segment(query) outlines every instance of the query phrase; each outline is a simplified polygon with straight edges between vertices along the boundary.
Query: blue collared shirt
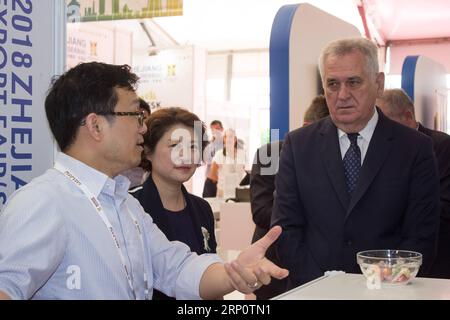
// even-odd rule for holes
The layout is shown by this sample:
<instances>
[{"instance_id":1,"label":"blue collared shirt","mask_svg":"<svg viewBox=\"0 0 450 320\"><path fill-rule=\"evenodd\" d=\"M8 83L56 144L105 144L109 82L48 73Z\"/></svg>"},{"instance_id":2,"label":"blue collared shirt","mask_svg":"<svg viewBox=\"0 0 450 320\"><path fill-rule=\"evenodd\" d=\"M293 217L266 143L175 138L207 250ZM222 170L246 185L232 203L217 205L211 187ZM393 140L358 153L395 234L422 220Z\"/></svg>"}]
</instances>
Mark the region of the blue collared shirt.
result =
<instances>
[{"instance_id":1,"label":"blue collared shirt","mask_svg":"<svg viewBox=\"0 0 450 320\"><path fill-rule=\"evenodd\" d=\"M121 260L108 230L84 193L64 175L55 169L49 169L46 173L36 178L13 194L0 215L0 289L14 299L133 299L134 295L127 281ZM133 286L138 299L144 299L144 268L149 276L149 286L179 299L198 299L200 279L207 266L220 261L219 256L207 254L199 256L190 252L189 247L178 241L169 242L165 236L153 222L150 216L144 212L138 201L128 194L129 180L122 176L112 178L63 153L59 153L56 160L77 176L99 200L108 219L116 232L127 268L131 270ZM145 251L132 220L127 210L132 212L143 229Z\"/></svg>"}]
</instances>

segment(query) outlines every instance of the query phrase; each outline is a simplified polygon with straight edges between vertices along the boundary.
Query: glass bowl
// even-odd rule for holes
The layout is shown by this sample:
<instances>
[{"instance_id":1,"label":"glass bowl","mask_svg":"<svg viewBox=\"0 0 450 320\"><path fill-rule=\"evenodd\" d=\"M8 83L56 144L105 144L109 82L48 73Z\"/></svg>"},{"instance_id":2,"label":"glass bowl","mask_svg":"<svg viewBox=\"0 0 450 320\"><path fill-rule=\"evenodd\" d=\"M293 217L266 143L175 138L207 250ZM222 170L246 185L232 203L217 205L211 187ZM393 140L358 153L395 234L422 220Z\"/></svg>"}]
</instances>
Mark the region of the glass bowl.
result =
<instances>
[{"instance_id":1,"label":"glass bowl","mask_svg":"<svg viewBox=\"0 0 450 320\"><path fill-rule=\"evenodd\" d=\"M422 254L417 252L401 250L370 250L366 251L357 252L357 261L363 274L364 274L368 282L381 285L405 285L415 278L422 263Z\"/></svg>"}]
</instances>

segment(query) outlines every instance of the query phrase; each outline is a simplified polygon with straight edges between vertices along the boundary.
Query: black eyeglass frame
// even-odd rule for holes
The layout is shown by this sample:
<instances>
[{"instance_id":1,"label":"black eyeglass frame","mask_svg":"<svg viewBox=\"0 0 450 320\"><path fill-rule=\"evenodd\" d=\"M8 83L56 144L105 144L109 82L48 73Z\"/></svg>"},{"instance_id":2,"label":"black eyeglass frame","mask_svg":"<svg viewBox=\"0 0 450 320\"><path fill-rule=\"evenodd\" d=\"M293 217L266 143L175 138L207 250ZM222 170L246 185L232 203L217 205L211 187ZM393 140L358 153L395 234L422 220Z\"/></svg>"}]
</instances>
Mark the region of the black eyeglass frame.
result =
<instances>
[{"instance_id":1,"label":"black eyeglass frame","mask_svg":"<svg viewBox=\"0 0 450 320\"><path fill-rule=\"evenodd\" d=\"M101 115L105 115L105 116L109 115L116 116L136 116L138 120L139 126L143 126L145 118L145 112L143 111L122 112L116 112L110 111L112 112L103 112L97 113L95 114ZM85 119L83 119L80 124L82 126L86 124Z\"/></svg>"}]
</instances>

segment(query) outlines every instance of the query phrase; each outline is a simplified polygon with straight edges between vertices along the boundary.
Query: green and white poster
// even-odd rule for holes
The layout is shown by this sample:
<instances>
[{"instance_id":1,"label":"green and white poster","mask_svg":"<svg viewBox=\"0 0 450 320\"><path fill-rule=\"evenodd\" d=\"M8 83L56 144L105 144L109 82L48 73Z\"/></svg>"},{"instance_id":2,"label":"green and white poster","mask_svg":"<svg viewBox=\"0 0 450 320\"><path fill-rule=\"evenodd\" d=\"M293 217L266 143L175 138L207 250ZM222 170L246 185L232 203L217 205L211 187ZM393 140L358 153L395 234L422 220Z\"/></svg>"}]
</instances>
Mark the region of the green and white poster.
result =
<instances>
[{"instance_id":1,"label":"green and white poster","mask_svg":"<svg viewBox=\"0 0 450 320\"><path fill-rule=\"evenodd\" d=\"M182 15L183 11L183 0L66 0L67 8L67 18L68 22L78 22L101 21L128 19L137 19L170 16L175 16Z\"/></svg>"}]
</instances>

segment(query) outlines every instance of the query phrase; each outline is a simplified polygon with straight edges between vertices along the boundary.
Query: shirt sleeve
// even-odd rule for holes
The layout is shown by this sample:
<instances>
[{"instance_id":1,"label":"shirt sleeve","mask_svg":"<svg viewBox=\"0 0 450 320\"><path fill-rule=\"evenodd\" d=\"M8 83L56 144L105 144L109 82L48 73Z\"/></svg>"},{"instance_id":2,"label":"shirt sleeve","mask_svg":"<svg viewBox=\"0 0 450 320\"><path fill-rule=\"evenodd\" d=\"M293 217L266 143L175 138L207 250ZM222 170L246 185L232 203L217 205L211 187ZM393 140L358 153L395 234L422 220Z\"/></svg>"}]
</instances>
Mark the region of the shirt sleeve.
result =
<instances>
[{"instance_id":1,"label":"shirt sleeve","mask_svg":"<svg viewBox=\"0 0 450 320\"><path fill-rule=\"evenodd\" d=\"M30 299L45 283L55 271L63 258L67 241L67 237L62 218L57 209L57 204L49 198L49 194L54 194L48 190L41 190L24 186L14 194L10 198L0 217L0 289L13 299Z\"/></svg>"},{"instance_id":2,"label":"shirt sleeve","mask_svg":"<svg viewBox=\"0 0 450 320\"><path fill-rule=\"evenodd\" d=\"M222 262L218 255L214 254L206 254L198 255L190 251L189 247L184 243L177 241L170 242L159 228L153 222L149 214L143 212L145 233L149 247L151 261L153 272L154 288L170 296L180 299L200 299L200 295L199 291L201 278L206 269L211 265L218 262Z\"/></svg>"}]
</instances>

